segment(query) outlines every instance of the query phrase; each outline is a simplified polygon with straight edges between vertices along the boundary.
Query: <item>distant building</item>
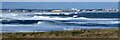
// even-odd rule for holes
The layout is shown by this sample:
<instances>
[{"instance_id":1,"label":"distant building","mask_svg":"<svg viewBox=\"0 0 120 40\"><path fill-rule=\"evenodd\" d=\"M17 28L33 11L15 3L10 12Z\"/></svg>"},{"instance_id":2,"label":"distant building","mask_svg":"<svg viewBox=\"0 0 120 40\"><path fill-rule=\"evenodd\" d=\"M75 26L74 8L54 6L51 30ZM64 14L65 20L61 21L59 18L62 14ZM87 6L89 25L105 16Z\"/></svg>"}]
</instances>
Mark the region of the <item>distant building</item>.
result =
<instances>
[{"instance_id":1,"label":"distant building","mask_svg":"<svg viewBox=\"0 0 120 40\"><path fill-rule=\"evenodd\" d=\"M120 1L119 3L119 7L118 5L119 9L109 8L111 9L61 9L63 10L59 9L0 9L0 11L5 12L26 12L24 13L33 12L55 12L59 13L64 12L118 12L119 11L120 13L119 8L120 10Z\"/></svg>"},{"instance_id":2,"label":"distant building","mask_svg":"<svg viewBox=\"0 0 120 40\"><path fill-rule=\"evenodd\" d=\"M62 10L53 10L50 12L62 12Z\"/></svg>"}]
</instances>

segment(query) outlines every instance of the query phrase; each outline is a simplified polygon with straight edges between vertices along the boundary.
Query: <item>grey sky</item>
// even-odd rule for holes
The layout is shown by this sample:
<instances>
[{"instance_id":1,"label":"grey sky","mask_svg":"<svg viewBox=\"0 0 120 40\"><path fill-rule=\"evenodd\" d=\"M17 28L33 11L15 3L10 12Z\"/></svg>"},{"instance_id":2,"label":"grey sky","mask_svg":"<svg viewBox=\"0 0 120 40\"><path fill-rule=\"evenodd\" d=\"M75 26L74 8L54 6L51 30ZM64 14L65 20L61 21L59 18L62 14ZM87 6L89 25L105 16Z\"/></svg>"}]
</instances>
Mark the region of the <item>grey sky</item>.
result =
<instances>
[{"instance_id":1,"label":"grey sky","mask_svg":"<svg viewBox=\"0 0 120 40\"><path fill-rule=\"evenodd\" d=\"M2 2L116 2L120 1L120 0L2 0Z\"/></svg>"}]
</instances>

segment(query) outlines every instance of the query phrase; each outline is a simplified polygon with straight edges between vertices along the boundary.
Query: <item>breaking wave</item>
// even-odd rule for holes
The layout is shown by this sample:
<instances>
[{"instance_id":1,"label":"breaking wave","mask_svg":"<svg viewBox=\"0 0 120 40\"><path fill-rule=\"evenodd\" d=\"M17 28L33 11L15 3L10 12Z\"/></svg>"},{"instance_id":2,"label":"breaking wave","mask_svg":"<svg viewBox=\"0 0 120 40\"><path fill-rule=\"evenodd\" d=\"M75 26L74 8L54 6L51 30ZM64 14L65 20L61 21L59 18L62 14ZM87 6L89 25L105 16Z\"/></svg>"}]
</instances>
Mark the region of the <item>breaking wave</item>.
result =
<instances>
[{"instance_id":1,"label":"breaking wave","mask_svg":"<svg viewBox=\"0 0 120 40\"><path fill-rule=\"evenodd\" d=\"M2 24L3 32L7 31L8 32L12 32L10 31L14 32L12 31L17 32L26 32L37 31L35 32L40 31L49 31L53 30L51 31L55 30L53 31L60 30L66 30L73 29L71 30L75 29L79 29L77 28L82 29L100 29L98 28L102 29L107 28L111 28L118 27L119 24L120 26L120 20L117 19L119 18L94 18L80 17L74 17L70 16L72 17L64 16L40 16L43 14L37 13L33 14L29 13L18 13L20 14L16 13L5 13L0 15L3 15L1 16L0 17L0 21L1 25L0 23L1 26ZM56 13L57 15L60 13ZM51 15L49 14L48 14L46 15ZM40 14L38 15L35 14Z\"/></svg>"}]
</instances>

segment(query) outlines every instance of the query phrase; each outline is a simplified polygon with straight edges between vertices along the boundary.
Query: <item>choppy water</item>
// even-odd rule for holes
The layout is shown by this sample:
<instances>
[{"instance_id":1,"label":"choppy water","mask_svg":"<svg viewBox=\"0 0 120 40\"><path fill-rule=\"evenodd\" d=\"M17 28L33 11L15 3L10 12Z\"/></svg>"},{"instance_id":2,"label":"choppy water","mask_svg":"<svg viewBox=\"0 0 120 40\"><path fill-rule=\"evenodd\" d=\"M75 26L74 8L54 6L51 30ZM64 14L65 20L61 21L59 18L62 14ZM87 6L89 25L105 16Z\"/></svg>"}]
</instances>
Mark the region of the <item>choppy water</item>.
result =
<instances>
[{"instance_id":1,"label":"choppy water","mask_svg":"<svg viewBox=\"0 0 120 40\"><path fill-rule=\"evenodd\" d=\"M119 22L118 18L95 18L91 17L93 18L81 17L76 17L62 16L41 16L40 17L41 13L36 13L40 15L35 16L37 15L34 15L35 13L30 14L32 13L2 13L0 17L2 18L0 20L1 24L0 25L2 25L2 31L5 32L33 32L31 31L38 32L52 31L65 30L73 30L88 29L101 29L114 28L118 28L120 23Z\"/></svg>"}]
</instances>

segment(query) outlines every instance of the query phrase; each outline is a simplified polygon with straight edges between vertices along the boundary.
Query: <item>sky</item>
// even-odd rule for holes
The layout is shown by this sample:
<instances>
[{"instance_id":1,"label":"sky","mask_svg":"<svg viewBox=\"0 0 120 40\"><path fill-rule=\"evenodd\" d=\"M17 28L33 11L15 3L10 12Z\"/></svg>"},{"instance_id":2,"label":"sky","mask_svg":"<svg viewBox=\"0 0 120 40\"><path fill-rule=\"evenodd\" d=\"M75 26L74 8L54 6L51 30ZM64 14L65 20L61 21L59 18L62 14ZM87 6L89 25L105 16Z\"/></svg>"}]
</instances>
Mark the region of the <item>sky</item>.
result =
<instances>
[{"instance_id":1,"label":"sky","mask_svg":"<svg viewBox=\"0 0 120 40\"><path fill-rule=\"evenodd\" d=\"M102 9L107 8L107 9L110 8L118 8L118 3L116 2L3 2L2 5L3 3L2 8L5 9L52 9L50 8L54 9L52 8L58 9L62 9L60 8L66 9L75 8L79 9L92 8L104 8ZM71 4L72 4L72 5L71 6Z\"/></svg>"},{"instance_id":2,"label":"sky","mask_svg":"<svg viewBox=\"0 0 120 40\"><path fill-rule=\"evenodd\" d=\"M2 2L116 2L120 1L120 0L2 0Z\"/></svg>"}]
</instances>

